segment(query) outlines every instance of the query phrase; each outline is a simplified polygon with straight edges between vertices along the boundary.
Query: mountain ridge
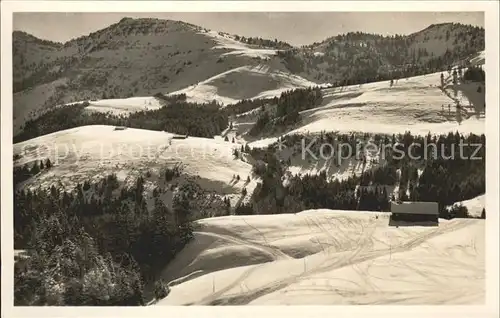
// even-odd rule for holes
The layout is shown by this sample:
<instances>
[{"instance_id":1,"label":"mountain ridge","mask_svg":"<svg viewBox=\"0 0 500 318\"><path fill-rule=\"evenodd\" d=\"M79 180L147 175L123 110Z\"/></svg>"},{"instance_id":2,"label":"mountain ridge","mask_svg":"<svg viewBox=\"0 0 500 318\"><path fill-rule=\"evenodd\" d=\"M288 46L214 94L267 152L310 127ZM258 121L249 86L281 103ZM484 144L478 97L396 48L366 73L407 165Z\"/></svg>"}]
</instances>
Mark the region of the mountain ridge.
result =
<instances>
[{"instance_id":1,"label":"mountain ridge","mask_svg":"<svg viewBox=\"0 0 500 318\"><path fill-rule=\"evenodd\" d=\"M14 96L14 125L16 131L39 111L61 104L87 100L152 96L158 93L166 94L187 89L218 75L241 67L266 69L270 71L249 78L247 73L238 75L246 76L244 87L233 87L233 96L250 96L243 91L252 84L270 82L267 86L263 84L260 93L292 87L286 82L276 84L272 74L276 72L302 77L304 81L319 84L328 83L339 86L435 72L457 61L464 60L473 53L484 50L484 29L460 24L437 24L408 36L391 36L371 35L358 32L339 35L312 46L299 48L280 41L245 37L214 31L181 21L146 18L124 18L110 26L61 44L40 39L21 31L13 32ZM449 39L443 49L435 48L445 37ZM209 87L209 91L217 92L217 85Z\"/></svg>"},{"instance_id":2,"label":"mountain ridge","mask_svg":"<svg viewBox=\"0 0 500 318\"><path fill-rule=\"evenodd\" d=\"M46 39L34 35L22 30L13 30L13 35L17 35L24 34L34 38L40 41L54 43L52 44L64 45L71 42L75 41L80 38L88 37L95 33L105 30L113 26L118 25L125 22L132 21L163 21L177 23L181 23L195 28L208 30L210 30L204 27L180 20L167 19L153 18L140 18L124 17L115 23L113 23L106 27L95 31L72 38L66 41L57 41ZM434 23L420 30L405 34L383 35L375 33L370 33L358 31L350 31L343 34L360 33L368 35L375 35L384 37L401 36L408 36L408 37L433 28L443 26L449 26L458 25L472 28L476 28L484 30L484 27L475 26L470 24L466 24L453 22L445 22L441 23ZM309 44L297 45L289 44L289 45L296 48L312 46L315 43ZM324 39L323 41L319 42L314 42L316 43L320 43L325 41L338 35L334 35ZM232 34L233 36L244 37L236 34ZM230 33L224 32L220 32L223 33L228 34Z\"/></svg>"}]
</instances>

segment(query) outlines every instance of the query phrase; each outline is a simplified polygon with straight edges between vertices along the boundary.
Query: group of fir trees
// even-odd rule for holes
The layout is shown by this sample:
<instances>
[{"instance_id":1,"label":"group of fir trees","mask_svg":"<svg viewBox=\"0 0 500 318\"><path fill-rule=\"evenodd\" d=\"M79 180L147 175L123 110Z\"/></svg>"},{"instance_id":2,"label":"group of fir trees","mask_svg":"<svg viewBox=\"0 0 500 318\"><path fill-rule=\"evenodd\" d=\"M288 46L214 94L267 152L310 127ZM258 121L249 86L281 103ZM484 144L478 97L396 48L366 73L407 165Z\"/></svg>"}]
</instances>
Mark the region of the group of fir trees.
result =
<instances>
[{"instance_id":1,"label":"group of fir trees","mask_svg":"<svg viewBox=\"0 0 500 318\"><path fill-rule=\"evenodd\" d=\"M252 136L256 136L266 132L271 133L295 124L300 120L299 112L305 110L317 107L322 103L322 96L321 89L317 87L313 88L309 88L292 90L282 93L279 98L275 99L272 104L276 106L276 111L273 115L267 112L262 112L255 123L247 134Z\"/></svg>"},{"instance_id":2,"label":"group of fir trees","mask_svg":"<svg viewBox=\"0 0 500 318\"><path fill-rule=\"evenodd\" d=\"M154 110L145 110L132 113L128 115L116 115L111 113L93 112L86 111L87 103L75 104L52 109L35 119L28 120L19 134L13 137L16 143L47 134L67 129L88 125L108 125L162 131L192 136L210 138L221 133L228 125L228 115L222 111L217 103L198 104L190 103L173 98L168 101L168 105Z\"/></svg>"},{"instance_id":3,"label":"group of fir trees","mask_svg":"<svg viewBox=\"0 0 500 318\"><path fill-rule=\"evenodd\" d=\"M118 183L115 175L111 175L97 182L87 181L76 186L74 190L69 192L55 186L49 189L21 190L14 193L14 239L15 249L29 250L29 257L15 264L15 304L21 305L144 305L144 286L155 281L157 273L175 256L192 237L191 221L194 209L191 199L181 192L174 197L172 209L167 208L161 200L155 198L154 207L148 210L144 194L144 180L141 176L131 188L122 188L117 195Z\"/></svg>"},{"instance_id":4,"label":"group of fir trees","mask_svg":"<svg viewBox=\"0 0 500 318\"><path fill-rule=\"evenodd\" d=\"M442 217L466 217L465 210L448 212L446 207L458 202L474 198L485 193L485 135L468 135L452 134L433 136L414 136L408 132L392 136L364 134L359 135L349 134L326 133L322 135L323 140L343 140L349 143L359 137L369 138L379 146L387 145L383 164L367 170L359 175L354 175L342 181L329 178L324 171L316 175L308 175L285 176L286 165L288 161L279 160L272 145L267 149L253 149L249 151L257 162L253 168L253 173L262 179L251 196L252 200L247 204L236 207L236 214L291 213L307 208L321 208L354 210L385 211L389 210L389 202L395 200L426 201L438 202ZM297 136L286 136L283 140L292 149L301 139ZM391 190L398 185L399 191L394 195ZM282 186L284 177L287 181L286 186Z\"/></svg>"}]
</instances>

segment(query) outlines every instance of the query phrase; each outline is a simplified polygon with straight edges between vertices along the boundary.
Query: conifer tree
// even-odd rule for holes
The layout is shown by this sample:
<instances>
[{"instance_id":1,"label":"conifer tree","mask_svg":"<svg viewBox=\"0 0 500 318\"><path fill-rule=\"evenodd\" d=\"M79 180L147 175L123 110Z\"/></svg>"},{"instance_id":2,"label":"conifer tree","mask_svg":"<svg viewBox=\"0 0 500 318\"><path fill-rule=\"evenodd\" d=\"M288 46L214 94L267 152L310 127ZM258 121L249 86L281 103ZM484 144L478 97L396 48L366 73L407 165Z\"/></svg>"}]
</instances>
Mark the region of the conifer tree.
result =
<instances>
[{"instance_id":1,"label":"conifer tree","mask_svg":"<svg viewBox=\"0 0 500 318\"><path fill-rule=\"evenodd\" d=\"M35 175L39 173L40 172L40 168L37 161L35 161L32 167L30 172L31 172L32 175Z\"/></svg>"},{"instance_id":2,"label":"conifer tree","mask_svg":"<svg viewBox=\"0 0 500 318\"><path fill-rule=\"evenodd\" d=\"M49 158L47 158L45 166L48 170L49 169L52 167L52 163Z\"/></svg>"}]
</instances>

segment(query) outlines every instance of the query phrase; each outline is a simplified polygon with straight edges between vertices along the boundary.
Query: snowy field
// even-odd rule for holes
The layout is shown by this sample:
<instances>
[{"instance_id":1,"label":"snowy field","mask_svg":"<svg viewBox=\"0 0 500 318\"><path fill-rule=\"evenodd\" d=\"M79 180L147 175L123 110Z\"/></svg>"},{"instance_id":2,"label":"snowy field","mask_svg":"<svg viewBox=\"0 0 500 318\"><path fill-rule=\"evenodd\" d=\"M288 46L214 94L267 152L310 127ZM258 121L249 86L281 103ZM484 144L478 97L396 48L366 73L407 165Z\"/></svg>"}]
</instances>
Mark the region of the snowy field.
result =
<instances>
[{"instance_id":1,"label":"snowy field","mask_svg":"<svg viewBox=\"0 0 500 318\"><path fill-rule=\"evenodd\" d=\"M485 52L484 50L480 52L475 57L470 60L470 63L473 65L484 65L485 63Z\"/></svg>"},{"instance_id":2,"label":"snowy field","mask_svg":"<svg viewBox=\"0 0 500 318\"><path fill-rule=\"evenodd\" d=\"M333 88L323 90L324 96L324 101L321 107L301 112L305 125L289 133L306 132L335 131L354 131L392 134L400 132L410 131L414 134L441 133L456 132L482 134L485 128L484 107L484 94L479 94L475 91L477 84L472 83L453 85L447 72L444 72L445 78L445 85L443 90L440 86L440 73L429 74L395 81L391 88L389 81ZM461 109L456 109L455 90L457 97L461 97ZM474 86L473 92L479 96L473 96L470 87ZM482 103L478 101L482 97ZM472 105L473 102L480 105Z\"/></svg>"},{"instance_id":3,"label":"snowy field","mask_svg":"<svg viewBox=\"0 0 500 318\"><path fill-rule=\"evenodd\" d=\"M95 101L89 101L90 105L86 109L91 111L106 112L110 112L116 115L129 114L133 112L141 111L154 110L161 108L160 101L154 97L130 97L132 98L116 99L107 99Z\"/></svg>"},{"instance_id":4,"label":"snowy field","mask_svg":"<svg viewBox=\"0 0 500 318\"><path fill-rule=\"evenodd\" d=\"M204 81L170 94L178 94L185 93L189 102L203 103L210 102L214 100L224 105L233 104L243 99L269 98L278 97L285 91L298 88L305 88L318 85L315 83L307 80L299 76L284 72L278 69L273 69L265 65L260 65L256 66L244 66L232 69L210 78Z\"/></svg>"},{"instance_id":5,"label":"snowy field","mask_svg":"<svg viewBox=\"0 0 500 318\"><path fill-rule=\"evenodd\" d=\"M323 102L321 106L301 112L302 120L300 127L291 130L285 134L301 134L327 132L363 132L388 134L410 132L415 135L444 134L451 132L483 134L485 130L484 85L475 83L458 82L455 86L448 73L444 72L444 84L441 88L440 72L395 81L391 88L389 81L377 82L367 84L323 89ZM252 147L266 147L277 141L277 136L248 141ZM244 123L238 123L237 117L236 126L243 125L247 128L239 133L245 138L244 132L250 129L247 118L243 118ZM478 84L483 89L483 93L477 93ZM454 107L458 103L460 108Z\"/></svg>"},{"instance_id":6,"label":"snowy field","mask_svg":"<svg viewBox=\"0 0 500 318\"><path fill-rule=\"evenodd\" d=\"M124 115L126 116L132 113L140 111L155 110L161 108L162 106L159 100L152 96L146 96L142 97L137 97L96 100L85 100L74 102L57 105L55 107L69 106L86 102L90 103L85 109L89 111L95 112L110 113L117 116ZM44 110L40 108L36 109L32 109L32 105L26 106L21 103L21 107L14 108L14 115L13 130L15 135L21 131L20 127L29 119L36 119L49 109Z\"/></svg>"},{"instance_id":7,"label":"snowy field","mask_svg":"<svg viewBox=\"0 0 500 318\"><path fill-rule=\"evenodd\" d=\"M233 158L232 149L241 145L225 142L221 139L213 139L190 137L183 139L173 139L173 134L162 132L128 128L124 130L115 130L114 126L93 125L80 127L61 131L36 138L14 145L14 153L21 157L15 162L16 166L42 159L49 158L54 166L29 180L29 187L46 186L57 183L69 188L89 178L99 178L115 172L121 181L133 180L134 175L182 164L187 175L199 177L198 182L204 189L226 194L239 194L245 186L250 194L255 186L256 181L252 180L246 185L246 179L251 173L251 164ZM241 181L234 180L233 175L240 175Z\"/></svg>"},{"instance_id":8,"label":"snowy field","mask_svg":"<svg viewBox=\"0 0 500 318\"><path fill-rule=\"evenodd\" d=\"M467 219L441 220L438 227L410 226L397 228L389 225L388 214L356 211L310 210L295 214L223 217L199 220L201 227L195 234L195 240L187 246L165 270L164 279L172 281L170 294L156 305L294 305L427 304L480 304L484 302L485 288L484 220Z\"/></svg>"},{"instance_id":9,"label":"snowy field","mask_svg":"<svg viewBox=\"0 0 500 318\"><path fill-rule=\"evenodd\" d=\"M253 48L246 44L236 40L232 37L226 34L221 35L215 31L209 31L200 33L212 38L217 44L213 49L224 49L229 51L220 56L237 55L250 57L254 58L267 59L271 56L275 56L278 50L270 49L259 49Z\"/></svg>"},{"instance_id":10,"label":"snowy field","mask_svg":"<svg viewBox=\"0 0 500 318\"><path fill-rule=\"evenodd\" d=\"M457 206L461 204L466 207L470 216L476 217L480 217L482 212L482 209L485 208L485 195L481 195L477 197L472 199L459 202L457 202L453 205Z\"/></svg>"},{"instance_id":11,"label":"snowy field","mask_svg":"<svg viewBox=\"0 0 500 318\"><path fill-rule=\"evenodd\" d=\"M244 99L251 99L279 97L282 93L288 90L300 88L306 88L319 85L298 76L276 69L271 69L269 66L261 65L256 66L243 66L232 69L180 90L173 92L167 95L186 94L187 102L200 103L207 103L215 101L223 105L234 104ZM90 105L86 109L91 111L106 112L110 112L115 115L126 115L137 111L154 110L163 107L157 98L150 96L144 97L135 97L115 99L108 99L89 101ZM69 103L63 105L68 105L85 102L84 101Z\"/></svg>"}]
</instances>

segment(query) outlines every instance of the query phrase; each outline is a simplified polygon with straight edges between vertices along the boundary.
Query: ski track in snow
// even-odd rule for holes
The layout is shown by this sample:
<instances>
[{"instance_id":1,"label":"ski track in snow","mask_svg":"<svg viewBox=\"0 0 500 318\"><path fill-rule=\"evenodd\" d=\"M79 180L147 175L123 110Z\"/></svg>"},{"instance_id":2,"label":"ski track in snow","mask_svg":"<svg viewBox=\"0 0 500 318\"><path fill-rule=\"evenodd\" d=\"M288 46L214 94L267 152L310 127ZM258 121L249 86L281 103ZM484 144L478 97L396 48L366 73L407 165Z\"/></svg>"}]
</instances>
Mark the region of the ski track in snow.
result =
<instances>
[{"instance_id":1,"label":"ski track in snow","mask_svg":"<svg viewBox=\"0 0 500 318\"><path fill-rule=\"evenodd\" d=\"M441 220L439 227L428 228L414 227L394 229L383 223L387 221L383 213L319 210L278 216L274 219L260 220L250 217L207 219L200 222L219 234L222 228L227 234L232 231L234 235L224 234L221 238L232 243L254 249L254 242L260 239L267 242L266 249L272 246L272 254L279 245L271 238L278 236L276 232L285 234L289 229L293 234L299 218L310 233L314 233L316 243L321 245L320 239L336 237L336 244L324 244L319 252L313 253L303 258L285 258L255 265L225 269L207 274L174 287L170 296L159 302L159 305L234 305L259 304L288 304L302 295L306 304L328 304L320 297L316 303L316 296L326 293L353 304L398 303L437 303L474 302L484 296L480 282L484 289L484 255L478 251L477 244L484 243L473 240L464 246L461 231L482 231L483 220ZM330 285L330 291L314 287L296 289L297 285L312 284L323 276L338 282ZM243 227L234 228L236 219L252 225L247 227L246 237L254 237L250 240L239 237ZM462 299L459 294L467 284L467 279L470 280L473 297L469 299ZM415 284L416 291L389 289L392 284ZM450 290L447 294L428 301L425 295L441 293L443 289ZM366 293L350 298L341 293L349 293L349 288L355 288L355 293ZM457 273L467 270L466 274L450 275L446 269L455 266ZM387 241L389 232L400 237L396 242ZM380 263L387 263L387 271L379 271ZM456 253L460 252L463 257L448 253L449 248ZM185 298L186 292L200 295ZM339 273L347 270L351 274L345 275ZM391 279L392 268L397 274ZM373 214L382 216L376 221ZM434 243L442 236L441 242ZM387 299L381 296L388 293ZM251 228L260 229L259 233ZM431 262L426 265L426 258ZM208 291L212 285L214 290ZM309 240L303 239L303 244Z\"/></svg>"},{"instance_id":2,"label":"ski track in snow","mask_svg":"<svg viewBox=\"0 0 500 318\"><path fill-rule=\"evenodd\" d=\"M237 244L246 246L247 247L257 249L272 256L276 260L285 259L289 259L290 257L278 249L265 245L238 238L235 236L200 231L194 232L199 235L211 236L217 238Z\"/></svg>"},{"instance_id":3,"label":"ski track in snow","mask_svg":"<svg viewBox=\"0 0 500 318\"><path fill-rule=\"evenodd\" d=\"M445 85L441 88L440 77L441 72L396 80L392 88L389 81L378 82L356 85L323 89L323 103L318 107L300 112L303 121L296 128L282 134L285 135L302 134L326 132L362 132L388 134L410 132L417 135L438 134L445 134L452 132L481 134L485 133L484 93L476 93L477 84L460 82L456 85L452 84L452 77L446 72L442 72L445 77ZM250 147L266 147L277 140L277 136L273 136L256 140L248 139ZM236 120L236 125L249 121L246 116Z\"/></svg>"}]
</instances>

